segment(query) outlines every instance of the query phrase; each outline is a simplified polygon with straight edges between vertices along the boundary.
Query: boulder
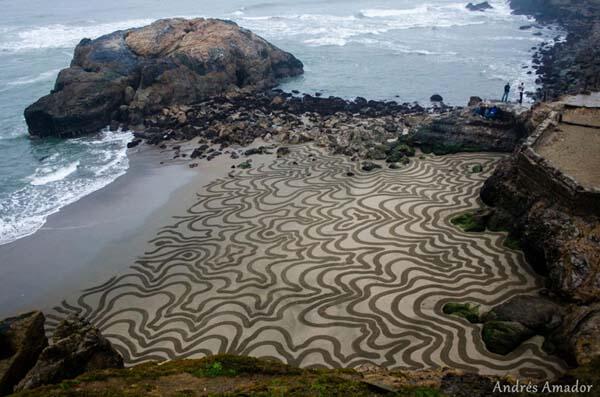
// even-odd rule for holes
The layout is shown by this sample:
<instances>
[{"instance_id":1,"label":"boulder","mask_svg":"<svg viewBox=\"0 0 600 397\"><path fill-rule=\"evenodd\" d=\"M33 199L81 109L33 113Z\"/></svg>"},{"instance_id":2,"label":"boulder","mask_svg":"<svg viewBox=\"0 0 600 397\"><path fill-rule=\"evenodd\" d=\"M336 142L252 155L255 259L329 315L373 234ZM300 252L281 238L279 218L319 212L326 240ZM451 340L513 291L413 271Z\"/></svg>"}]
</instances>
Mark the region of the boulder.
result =
<instances>
[{"instance_id":1,"label":"boulder","mask_svg":"<svg viewBox=\"0 0 600 397\"><path fill-rule=\"evenodd\" d=\"M111 346L110 342L101 335L100 331L89 323L73 315L59 323L52 338L52 344L44 349L41 353L36 364L19 383L15 390L23 390L35 388L43 385L57 383L65 379L72 379L85 372L90 371L111 368L123 368L123 360L119 353Z\"/></svg>"},{"instance_id":2,"label":"boulder","mask_svg":"<svg viewBox=\"0 0 600 397\"><path fill-rule=\"evenodd\" d=\"M40 354L48 344L44 329L45 317L40 311L35 311L15 317L5 319L0 322L0 395L4 395L11 394L15 385L22 379L35 364Z\"/></svg>"},{"instance_id":3,"label":"boulder","mask_svg":"<svg viewBox=\"0 0 600 397\"><path fill-rule=\"evenodd\" d=\"M523 342L535 335L533 331L517 322L505 321L489 321L484 324L482 331L482 338L488 350L497 354L506 355L514 350Z\"/></svg>"},{"instance_id":4,"label":"boulder","mask_svg":"<svg viewBox=\"0 0 600 397\"><path fill-rule=\"evenodd\" d=\"M476 4L472 3L468 3L465 7L471 11L483 11L494 8L486 1L484 2L478 3Z\"/></svg>"},{"instance_id":5,"label":"boulder","mask_svg":"<svg viewBox=\"0 0 600 397\"><path fill-rule=\"evenodd\" d=\"M431 102L443 102L443 98L442 96L438 94L435 94L431 96L430 99Z\"/></svg>"},{"instance_id":6,"label":"boulder","mask_svg":"<svg viewBox=\"0 0 600 397\"><path fill-rule=\"evenodd\" d=\"M517 322L538 334L545 335L560 326L562 322L562 310L559 305L545 298L540 297L519 295L510 299L510 300L495 307L482 317L483 322L492 321L502 321Z\"/></svg>"},{"instance_id":7,"label":"boulder","mask_svg":"<svg viewBox=\"0 0 600 397\"><path fill-rule=\"evenodd\" d=\"M571 305L567 311L562 325L559 329L547 338L544 344L544 349L563 358L572 366L580 366L587 365L600 357L600 303L588 306Z\"/></svg>"},{"instance_id":8,"label":"boulder","mask_svg":"<svg viewBox=\"0 0 600 397\"><path fill-rule=\"evenodd\" d=\"M303 64L292 55L279 49L253 33L229 21L199 18L190 20L175 18L157 21L145 27L118 31L93 40L85 39L78 44L70 67L61 71L51 93L41 98L25 110L25 117L31 135L69 137L97 131L115 118L121 118L124 113L122 106L126 105L130 125L136 125L144 114L156 112L171 105L195 103L210 97L242 89L248 92L264 90L275 85L278 79L303 73Z\"/></svg>"},{"instance_id":9,"label":"boulder","mask_svg":"<svg viewBox=\"0 0 600 397\"><path fill-rule=\"evenodd\" d=\"M479 105L482 101L483 102L482 98L481 98L477 96L471 96L468 103L468 106L471 107Z\"/></svg>"},{"instance_id":10,"label":"boulder","mask_svg":"<svg viewBox=\"0 0 600 397\"><path fill-rule=\"evenodd\" d=\"M381 165L368 161L366 161L362 163L362 167L361 167L363 171L369 172L377 169L381 169L382 168Z\"/></svg>"}]
</instances>

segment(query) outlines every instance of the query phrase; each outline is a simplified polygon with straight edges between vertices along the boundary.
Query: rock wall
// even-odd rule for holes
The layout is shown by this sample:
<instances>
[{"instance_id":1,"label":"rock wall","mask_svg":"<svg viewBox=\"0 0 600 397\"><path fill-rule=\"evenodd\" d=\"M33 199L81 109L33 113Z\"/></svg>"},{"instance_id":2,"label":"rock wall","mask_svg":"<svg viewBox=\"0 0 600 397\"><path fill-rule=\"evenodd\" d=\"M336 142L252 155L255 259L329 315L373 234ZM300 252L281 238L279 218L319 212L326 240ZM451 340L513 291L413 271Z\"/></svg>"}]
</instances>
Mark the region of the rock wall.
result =
<instances>
[{"instance_id":1,"label":"rock wall","mask_svg":"<svg viewBox=\"0 0 600 397\"><path fill-rule=\"evenodd\" d=\"M571 302L588 303L600 301L600 191L585 188L555 168L535 151L534 145L548 129L553 128L559 116L553 109L545 121L541 122L522 147L517 150L511 158L504 161L486 182L481 192L482 201L496 209L491 222L505 226L519 239L529 262L539 271L548 276L548 286L552 292ZM546 105L552 109L556 106Z\"/></svg>"},{"instance_id":2,"label":"rock wall","mask_svg":"<svg viewBox=\"0 0 600 397\"><path fill-rule=\"evenodd\" d=\"M425 151L437 154L444 154L460 152L492 151L505 152L512 152L526 133L519 121L519 117L508 107L499 110L499 117L492 120L473 114L474 107L468 107L463 109L459 109L423 120L415 133L410 136L410 142L420 147Z\"/></svg>"}]
</instances>

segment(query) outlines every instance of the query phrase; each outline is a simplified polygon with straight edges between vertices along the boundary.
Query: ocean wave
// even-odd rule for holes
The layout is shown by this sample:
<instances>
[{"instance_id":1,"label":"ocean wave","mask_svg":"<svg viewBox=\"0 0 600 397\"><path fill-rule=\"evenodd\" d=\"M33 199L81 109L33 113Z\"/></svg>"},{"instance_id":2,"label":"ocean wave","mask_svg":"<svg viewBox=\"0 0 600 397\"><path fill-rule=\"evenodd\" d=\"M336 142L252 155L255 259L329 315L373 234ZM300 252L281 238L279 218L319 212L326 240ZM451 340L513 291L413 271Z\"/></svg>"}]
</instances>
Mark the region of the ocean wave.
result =
<instances>
[{"instance_id":1,"label":"ocean wave","mask_svg":"<svg viewBox=\"0 0 600 397\"><path fill-rule=\"evenodd\" d=\"M22 30L15 29L11 30L6 34L8 41L0 42L0 51L9 52L13 52L53 48L73 48L82 38L95 38L112 32L118 30L122 30L146 25L152 22L152 19L134 19L110 23L82 25L73 25L57 24L35 27Z\"/></svg>"},{"instance_id":2,"label":"ocean wave","mask_svg":"<svg viewBox=\"0 0 600 397\"><path fill-rule=\"evenodd\" d=\"M61 69L54 69L38 74L37 76L20 78L20 79L6 83L9 86L17 86L33 84L37 83L42 81L53 80Z\"/></svg>"},{"instance_id":3,"label":"ocean wave","mask_svg":"<svg viewBox=\"0 0 600 397\"><path fill-rule=\"evenodd\" d=\"M0 198L0 244L6 244L34 233L45 224L47 217L59 211L64 207L99 189L104 187L125 173L129 166L127 155L127 143L134 137L130 131L119 131L113 132L105 130L96 137L86 137L65 141L53 154L41 159L41 165L32 176L30 182L18 190ZM75 155L81 160L65 162L64 158Z\"/></svg>"},{"instance_id":4,"label":"ocean wave","mask_svg":"<svg viewBox=\"0 0 600 397\"><path fill-rule=\"evenodd\" d=\"M493 2L494 9L481 13L475 13L466 9L464 2L438 5L427 3L410 8L371 8L358 10L351 15L307 14L267 15L250 16L240 15L236 20L239 24L252 30L268 38L280 38L285 37L300 38L303 43L313 46L343 46L359 38L371 35L381 35L394 30L421 29L439 29L475 25L482 25L494 21L518 18L512 15L505 1L499 0ZM426 55L437 53L428 49L412 51L413 53Z\"/></svg>"},{"instance_id":5,"label":"ocean wave","mask_svg":"<svg viewBox=\"0 0 600 397\"><path fill-rule=\"evenodd\" d=\"M80 161L76 161L63 167L54 170L54 169L47 167L38 168L36 171L36 175L32 176L30 184L36 186L45 185L49 183L60 181L77 171L78 166L79 168Z\"/></svg>"}]
</instances>

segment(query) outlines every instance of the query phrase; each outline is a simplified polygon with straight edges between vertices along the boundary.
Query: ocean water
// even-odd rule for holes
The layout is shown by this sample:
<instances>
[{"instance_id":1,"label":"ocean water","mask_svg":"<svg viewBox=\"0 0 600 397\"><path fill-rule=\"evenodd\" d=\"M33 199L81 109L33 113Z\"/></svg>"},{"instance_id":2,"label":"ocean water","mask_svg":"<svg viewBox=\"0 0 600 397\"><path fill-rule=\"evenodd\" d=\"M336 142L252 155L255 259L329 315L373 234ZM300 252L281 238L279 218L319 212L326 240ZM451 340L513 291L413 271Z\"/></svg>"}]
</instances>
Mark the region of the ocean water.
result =
<instances>
[{"instance_id":1,"label":"ocean water","mask_svg":"<svg viewBox=\"0 0 600 397\"><path fill-rule=\"evenodd\" d=\"M505 0L491 0L494 9L483 13L474 13L464 9L467 1L441 0L419 1L413 0L225 0L218 2L199 0L105 0L101 2L26 0L0 0L0 159L0 245L33 233L43 225L48 215L111 182L126 172L128 166L126 143L132 138L129 131L100 131L95 135L65 141L50 139L29 140L23 116L24 107L50 91L59 70L69 65L75 45L84 37L94 38L118 29L145 25L156 19L175 16L190 17L204 16L231 19L297 56L305 65L305 75L281 83L283 89L351 98L356 96L426 104L433 93L440 93L448 104L462 105L472 94L487 98L498 98L505 83L524 81L528 90L535 90L534 74L526 74L531 68L531 47L561 34L552 28L520 30L520 26L531 23L526 17L511 15Z\"/></svg>"}]
</instances>

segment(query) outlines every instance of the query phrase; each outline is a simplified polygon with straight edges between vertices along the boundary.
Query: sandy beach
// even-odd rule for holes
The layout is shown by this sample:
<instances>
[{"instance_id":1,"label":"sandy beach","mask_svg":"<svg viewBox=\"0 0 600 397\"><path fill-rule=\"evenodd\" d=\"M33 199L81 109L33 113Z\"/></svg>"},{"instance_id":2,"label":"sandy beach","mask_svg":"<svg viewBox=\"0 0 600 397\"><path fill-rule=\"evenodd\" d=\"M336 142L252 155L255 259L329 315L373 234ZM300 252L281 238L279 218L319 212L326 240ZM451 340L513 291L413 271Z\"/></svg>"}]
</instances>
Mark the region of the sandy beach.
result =
<instances>
[{"instance_id":1,"label":"sandy beach","mask_svg":"<svg viewBox=\"0 0 600 397\"><path fill-rule=\"evenodd\" d=\"M231 165L241 162L221 156L209 162L202 161L197 168L190 169L187 161L172 160L172 151L162 151L154 147L142 146L129 151L130 166L127 173L109 185L64 208L59 212L49 217L45 226L31 236L0 246L0 277L3 281L3 293L0 299L0 315L7 316L20 312L36 309L48 310L65 298L78 293L81 289L126 271L143 251L147 243L172 217L191 205L195 199L197 189L217 177L225 177Z\"/></svg>"}]
</instances>

